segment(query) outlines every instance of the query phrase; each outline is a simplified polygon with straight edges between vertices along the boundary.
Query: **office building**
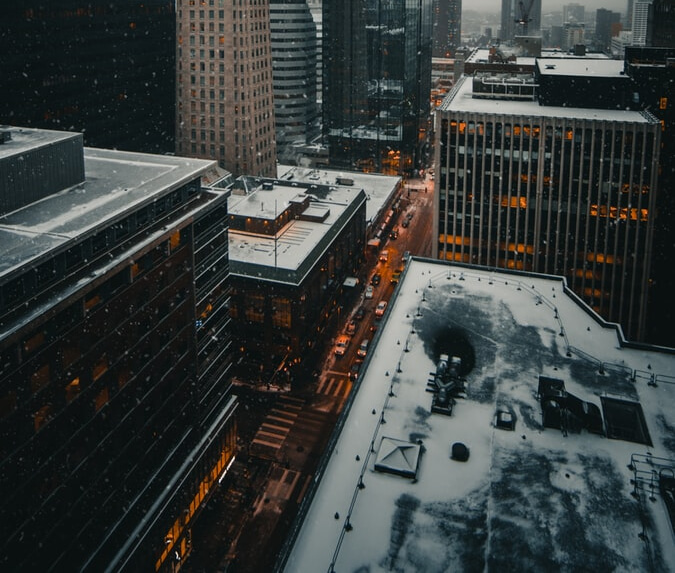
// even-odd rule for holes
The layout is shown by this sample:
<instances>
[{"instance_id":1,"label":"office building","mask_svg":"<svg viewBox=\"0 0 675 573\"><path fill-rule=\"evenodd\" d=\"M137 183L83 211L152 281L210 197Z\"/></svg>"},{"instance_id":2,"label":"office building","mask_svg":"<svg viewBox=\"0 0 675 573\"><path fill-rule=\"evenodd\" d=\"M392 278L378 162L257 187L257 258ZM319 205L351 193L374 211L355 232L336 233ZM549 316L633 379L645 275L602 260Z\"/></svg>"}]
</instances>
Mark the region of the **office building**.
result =
<instances>
[{"instance_id":1,"label":"office building","mask_svg":"<svg viewBox=\"0 0 675 573\"><path fill-rule=\"evenodd\" d=\"M500 40L503 42L512 42L516 36L521 36L536 35L540 33L541 27L541 17L542 7L541 0L526 0L522 1L512 0L502 0L501 9L501 23Z\"/></svg>"},{"instance_id":2,"label":"office building","mask_svg":"<svg viewBox=\"0 0 675 573\"><path fill-rule=\"evenodd\" d=\"M596 11L595 40L595 44L597 48L605 52L609 52L611 44L612 37L617 35L621 28L621 13L601 8Z\"/></svg>"},{"instance_id":3,"label":"office building","mask_svg":"<svg viewBox=\"0 0 675 573\"><path fill-rule=\"evenodd\" d=\"M267 2L248 0L232 8L194 0L177 0L176 151L179 155L217 160L219 167L237 176L242 174L276 176L276 156L272 59L270 36L269 6Z\"/></svg>"},{"instance_id":4,"label":"office building","mask_svg":"<svg viewBox=\"0 0 675 573\"><path fill-rule=\"evenodd\" d=\"M661 126L652 114L620 109L587 109L551 104L537 92L535 77L550 84L557 75L590 79L594 76L623 77L623 67L604 60L550 58L537 60L535 74L518 77L488 73L462 79L437 112L437 183L434 255L441 259L566 276L570 288L605 319L621 324L627 337L638 341L645 338L648 294L657 190L657 176Z\"/></svg>"},{"instance_id":5,"label":"office building","mask_svg":"<svg viewBox=\"0 0 675 573\"><path fill-rule=\"evenodd\" d=\"M651 39L653 20L653 9L652 0L638 0L633 3L632 24L632 45L637 46L651 46Z\"/></svg>"},{"instance_id":6,"label":"office building","mask_svg":"<svg viewBox=\"0 0 675 573\"><path fill-rule=\"evenodd\" d=\"M193 525L236 453L235 399L229 395L231 354L228 297L227 191L201 188L200 178L214 165L208 161L82 147L82 134L3 127L0 148L0 485L1 540L0 567L5 570L175 571L191 552Z\"/></svg>"},{"instance_id":7,"label":"office building","mask_svg":"<svg viewBox=\"0 0 675 573\"><path fill-rule=\"evenodd\" d=\"M563 24L568 23L585 24L585 6L580 4L574 3L563 5Z\"/></svg>"},{"instance_id":8,"label":"office building","mask_svg":"<svg viewBox=\"0 0 675 573\"><path fill-rule=\"evenodd\" d=\"M0 124L83 132L85 145L140 152L161 153L174 151L175 63L175 2L168 0L126 0L118 2L103 0L64 0L46 3L35 0L6 3L0 23L0 75L3 85L0 100Z\"/></svg>"},{"instance_id":9,"label":"office building","mask_svg":"<svg viewBox=\"0 0 675 573\"><path fill-rule=\"evenodd\" d=\"M330 444L307 491L278 569L287 573L314 571L569 571L626 569L631 571L668 570L673 561L673 504L675 453L672 441L675 355L647 345L631 345L622 338L615 325L604 322L569 290L563 278L414 259L408 263L370 347Z\"/></svg>"},{"instance_id":10,"label":"office building","mask_svg":"<svg viewBox=\"0 0 675 573\"><path fill-rule=\"evenodd\" d=\"M653 7L652 46L657 47L675 48L675 34L672 33L675 28L675 4L674 0L654 0Z\"/></svg>"},{"instance_id":11,"label":"office building","mask_svg":"<svg viewBox=\"0 0 675 573\"><path fill-rule=\"evenodd\" d=\"M381 3L370 0L324 1L324 81L323 114L324 133L329 147L329 160L332 167L396 174L412 173L426 164L429 149L432 31L431 0L417 0L408 6L398 3Z\"/></svg>"},{"instance_id":12,"label":"office building","mask_svg":"<svg viewBox=\"0 0 675 573\"><path fill-rule=\"evenodd\" d=\"M461 0L433 0L433 58L453 58L457 50L461 45L461 27L462 5Z\"/></svg>"},{"instance_id":13,"label":"office building","mask_svg":"<svg viewBox=\"0 0 675 573\"><path fill-rule=\"evenodd\" d=\"M308 144L319 134L319 113L316 94L317 87L316 74L317 70L316 57L317 50L316 39L316 27L307 3L303 1L287 1L271 0L270 5L270 24L273 70L277 155L281 161L292 161L294 156L293 144Z\"/></svg>"}]
</instances>

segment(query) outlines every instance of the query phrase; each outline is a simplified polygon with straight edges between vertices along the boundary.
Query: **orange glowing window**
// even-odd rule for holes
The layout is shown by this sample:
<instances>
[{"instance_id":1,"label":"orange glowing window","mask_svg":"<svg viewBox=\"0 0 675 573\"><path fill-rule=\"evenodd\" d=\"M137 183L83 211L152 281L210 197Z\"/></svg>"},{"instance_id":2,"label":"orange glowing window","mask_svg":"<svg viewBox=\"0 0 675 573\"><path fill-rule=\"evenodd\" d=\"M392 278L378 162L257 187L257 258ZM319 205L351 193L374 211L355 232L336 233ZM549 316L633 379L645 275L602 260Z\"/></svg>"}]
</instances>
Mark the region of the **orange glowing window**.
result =
<instances>
[{"instance_id":1,"label":"orange glowing window","mask_svg":"<svg viewBox=\"0 0 675 573\"><path fill-rule=\"evenodd\" d=\"M664 110L667 109L668 99L667 97L661 97L659 100L659 108L660 110Z\"/></svg>"},{"instance_id":2,"label":"orange glowing window","mask_svg":"<svg viewBox=\"0 0 675 573\"><path fill-rule=\"evenodd\" d=\"M459 132L460 134L464 134L466 130L466 123L464 122L459 122Z\"/></svg>"}]
</instances>

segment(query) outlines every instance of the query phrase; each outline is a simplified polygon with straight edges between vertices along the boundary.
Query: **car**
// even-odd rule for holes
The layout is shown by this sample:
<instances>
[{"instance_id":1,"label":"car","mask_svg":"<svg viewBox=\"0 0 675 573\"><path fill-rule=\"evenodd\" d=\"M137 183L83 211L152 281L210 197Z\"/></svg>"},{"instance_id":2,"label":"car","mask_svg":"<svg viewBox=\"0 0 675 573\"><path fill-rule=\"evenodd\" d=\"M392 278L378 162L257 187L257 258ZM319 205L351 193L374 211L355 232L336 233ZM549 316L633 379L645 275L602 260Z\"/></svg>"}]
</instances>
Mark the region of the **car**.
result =
<instances>
[{"instance_id":1,"label":"car","mask_svg":"<svg viewBox=\"0 0 675 573\"><path fill-rule=\"evenodd\" d=\"M358 376L360 370L361 364L361 362L355 362L351 365L349 373L349 378L352 380L356 380Z\"/></svg>"},{"instance_id":2,"label":"car","mask_svg":"<svg viewBox=\"0 0 675 573\"><path fill-rule=\"evenodd\" d=\"M375 311L375 316L378 317L382 317L384 314L387 307L387 301L382 300L378 303L376 308Z\"/></svg>"},{"instance_id":3,"label":"car","mask_svg":"<svg viewBox=\"0 0 675 573\"><path fill-rule=\"evenodd\" d=\"M356 329L356 324L354 320L350 320L352 321L349 321L346 327L346 332L348 335L352 335L355 333Z\"/></svg>"},{"instance_id":4,"label":"car","mask_svg":"<svg viewBox=\"0 0 675 573\"><path fill-rule=\"evenodd\" d=\"M409 225L409 219L405 219L401 224L401 225L403 228L407 228Z\"/></svg>"},{"instance_id":5,"label":"car","mask_svg":"<svg viewBox=\"0 0 675 573\"><path fill-rule=\"evenodd\" d=\"M407 220L411 220L413 218L414 214L412 211L409 211L406 216Z\"/></svg>"},{"instance_id":6,"label":"car","mask_svg":"<svg viewBox=\"0 0 675 573\"><path fill-rule=\"evenodd\" d=\"M365 310L363 307L359 307L355 313L354 316L354 320L361 321L365 316Z\"/></svg>"},{"instance_id":7,"label":"car","mask_svg":"<svg viewBox=\"0 0 675 573\"><path fill-rule=\"evenodd\" d=\"M392 229L389 235L390 239L394 240L398 238L398 235L399 233L397 228L393 228L395 229Z\"/></svg>"},{"instance_id":8,"label":"car","mask_svg":"<svg viewBox=\"0 0 675 573\"><path fill-rule=\"evenodd\" d=\"M344 356L348 347L351 339L347 336L339 336L336 342L334 352L336 356Z\"/></svg>"},{"instance_id":9,"label":"car","mask_svg":"<svg viewBox=\"0 0 675 573\"><path fill-rule=\"evenodd\" d=\"M380 273L375 273L372 278L371 280L371 284L376 286L380 284L382 278Z\"/></svg>"},{"instance_id":10,"label":"car","mask_svg":"<svg viewBox=\"0 0 675 573\"><path fill-rule=\"evenodd\" d=\"M411 255L410 252L411 251L404 251L402 258L402 260L404 264L409 260Z\"/></svg>"},{"instance_id":11,"label":"car","mask_svg":"<svg viewBox=\"0 0 675 573\"><path fill-rule=\"evenodd\" d=\"M402 271L401 269L396 269L392 274L390 281L391 284L395 284L399 282Z\"/></svg>"},{"instance_id":12,"label":"car","mask_svg":"<svg viewBox=\"0 0 675 573\"><path fill-rule=\"evenodd\" d=\"M361 357L365 357L367 354L369 343L369 339L363 339L357 351L357 356Z\"/></svg>"},{"instance_id":13,"label":"car","mask_svg":"<svg viewBox=\"0 0 675 573\"><path fill-rule=\"evenodd\" d=\"M374 288L372 285L368 285L365 290L365 298L368 299L372 299L374 295Z\"/></svg>"},{"instance_id":14,"label":"car","mask_svg":"<svg viewBox=\"0 0 675 573\"><path fill-rule=\"evenodd\" d=\"M379 261L382 262L387 262L388 260L388 250L384 249L386 250L381 251L379 258Z\"/></svg>"}]
</instances>

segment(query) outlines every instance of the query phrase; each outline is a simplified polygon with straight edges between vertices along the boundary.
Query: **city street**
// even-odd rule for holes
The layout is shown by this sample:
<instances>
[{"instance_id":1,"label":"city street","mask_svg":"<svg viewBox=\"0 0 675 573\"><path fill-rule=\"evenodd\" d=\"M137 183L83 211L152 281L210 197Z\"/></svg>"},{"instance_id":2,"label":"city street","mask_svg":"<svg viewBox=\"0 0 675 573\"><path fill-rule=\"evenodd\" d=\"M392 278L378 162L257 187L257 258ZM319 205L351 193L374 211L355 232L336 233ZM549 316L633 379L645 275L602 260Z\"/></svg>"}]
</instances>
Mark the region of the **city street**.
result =
<instances>
[{"instance_id":1,"label":"city street","mask_svg":"<svg viewBox=\"0 0 675 573\"><path fill-rule=\"evenodd\" d=\"M288 393L260 392L242 389L239 393L240 401L239 431L240 453L193 531L193 552L182 569L194 572L231 571L252 573L271 570L301 501L315 472L319 460L353 386L350 371L354 365L363 362L357 351L362 339L372 340L380 319L374 315L377 304L390 298L396 285L391 282L393 273L404 268L403 253L427 257L431 255L433 204L433 180L428 178L409 181L413 191L402 190L405 207L391 227L397 229L397 238L387 238L379 249L367 253L366 268L362 274L370 285L375 274L381 275L378 284L373 285L373 298L365 298L365 287L353 307L342 309L338 332L324 344L322 358L316 368L319 376ZM334 345L336 338L347 333L347 325L354 320L354 330L344 356L335 356ZM383 250L388 251L387 261L379 261ZM363 311L362 319L355 316L361 307Z\"/></svg>"}]
</instances>

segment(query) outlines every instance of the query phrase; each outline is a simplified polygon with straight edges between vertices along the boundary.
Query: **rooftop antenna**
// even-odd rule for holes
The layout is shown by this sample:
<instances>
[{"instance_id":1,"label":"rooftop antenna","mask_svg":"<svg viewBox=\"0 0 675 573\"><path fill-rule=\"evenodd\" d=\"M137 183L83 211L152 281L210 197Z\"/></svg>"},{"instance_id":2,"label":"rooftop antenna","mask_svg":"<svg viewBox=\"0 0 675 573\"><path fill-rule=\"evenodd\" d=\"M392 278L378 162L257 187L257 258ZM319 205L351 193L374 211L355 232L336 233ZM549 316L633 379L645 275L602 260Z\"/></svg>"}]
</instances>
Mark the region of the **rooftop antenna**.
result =
<instances>
[{"instance_id":1,"label":"rooftop antenna","mask_svg":"<svg viewBox=\"0 0 675 573\"><path fill-rule=\"evenodd\" d=\"M515 19L515 23L521 26L522 35L527 37L528 33L528 27L529 23L532 19L530 17L530 12L533 5L534 0L520 0L519 4L518 4L520 16L519 18ZM525 3L525 2L527 2L527 7Z\"/></svg>"}]
</instances>

